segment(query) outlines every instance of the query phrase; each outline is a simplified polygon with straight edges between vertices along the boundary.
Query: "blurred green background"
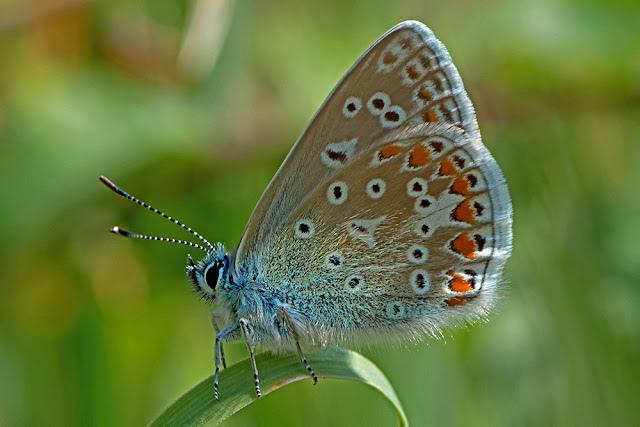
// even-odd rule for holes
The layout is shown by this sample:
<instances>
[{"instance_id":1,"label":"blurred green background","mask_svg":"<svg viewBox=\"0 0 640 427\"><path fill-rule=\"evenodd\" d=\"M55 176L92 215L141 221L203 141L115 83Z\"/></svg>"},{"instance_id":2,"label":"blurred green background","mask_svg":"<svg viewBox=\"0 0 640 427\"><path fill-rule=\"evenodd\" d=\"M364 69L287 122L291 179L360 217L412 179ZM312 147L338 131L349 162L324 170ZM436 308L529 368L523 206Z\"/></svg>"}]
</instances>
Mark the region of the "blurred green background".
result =
<instances>
[{"instance_id":1,"label":"blurred green background","mask_svg":"<svg viewBox=\"0 0 640 427\"><path fill-rule=\"evenodd\" d=\"M640 42L640 3L632 1L535 0L442 1L320 0L314 2L227 0L161 1L1 0L0 13L0 425L140 425L148 423L173 400L213 372L213 331L209 322L209 307L193 296L183 274L189 248L122 239L107 232L111 224L154 235L189 238L181 229L109 192L96 178L103 173L127 190L197 229L211 240L235 246L254 205L295 140L340 77L375 39L401 20L415 19L425 22L448 47L474 103L485 142L501 166L509 184L514 206L514 253L505 271L509 289L499 312L486 325L448 333L447 340L363 350L389 376L413 425L637 425L640 372ZM328 380L313 388L310 379L281 389L228 420L226 425L395 425L394 410L376 392L360 384ZM227 345L229 361L246 357L245 345Z\"/></svg>"}]
</instances>

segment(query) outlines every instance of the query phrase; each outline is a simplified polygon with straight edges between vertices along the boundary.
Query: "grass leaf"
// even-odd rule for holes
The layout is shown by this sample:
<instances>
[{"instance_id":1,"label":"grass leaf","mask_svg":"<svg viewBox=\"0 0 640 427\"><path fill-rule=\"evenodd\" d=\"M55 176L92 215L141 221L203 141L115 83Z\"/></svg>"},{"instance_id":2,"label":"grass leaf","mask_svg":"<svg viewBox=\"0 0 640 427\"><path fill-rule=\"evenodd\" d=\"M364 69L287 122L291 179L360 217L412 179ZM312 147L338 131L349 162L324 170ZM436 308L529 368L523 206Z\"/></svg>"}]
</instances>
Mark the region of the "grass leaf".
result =
<instances>
[{"instance_id":1,"label":"grass leaf","mask_svg":"<svg viewBox=\"0 0 640 427\"><path fill-rule=\"evenodd\" d=\"M220 371L220 400L215 401L213 390L213 376L204 380L173 403L156 419L152 422L151 426L206 425L215 425L257 400L250 361L248 358ZM320 379L319 387L324 379L331 378L359 381L369 385L379 391L395 407L401 427L406 426L408 422L400 403L391 385L380 369L372 362L359 353L337 347L314 348L305 354L310 364ZM260 383L263 396L290 383L300 380L312 381L306 371L297 354L280 356L269 353L261 353L255 357L260 376Z\"/></svg>"}]
</instances>

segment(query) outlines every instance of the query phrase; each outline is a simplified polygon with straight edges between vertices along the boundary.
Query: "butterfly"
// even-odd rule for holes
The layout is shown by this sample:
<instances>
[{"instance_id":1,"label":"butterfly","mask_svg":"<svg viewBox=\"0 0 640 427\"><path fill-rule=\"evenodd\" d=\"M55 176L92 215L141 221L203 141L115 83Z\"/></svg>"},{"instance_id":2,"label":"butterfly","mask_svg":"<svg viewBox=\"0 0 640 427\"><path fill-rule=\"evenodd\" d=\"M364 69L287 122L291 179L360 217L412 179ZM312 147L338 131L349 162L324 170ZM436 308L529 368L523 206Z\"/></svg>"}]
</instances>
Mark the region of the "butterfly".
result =
<instances>
[{"instance_id":1,"label":"butterfly","mask_svg":"<svg viewBox=\"0 0 640 427\"><path fill-rule=\"evenodd\" d=\"M379 341L410 340L424 336L442 337L442 328L483 320L496 304L502 269L512 250L512 206L502 171L482 142L474 110L448 52L428 27L418 21L406 21L392 28L374 43L337 84L290 152L256 206L234 251L219 243L214 246L195 231L128 194L103 177L99 178L112 190L164 216L197 236L205 246L175 239L139 235L113 226L112 231L123 236L181 243L206 251L205 257L196 264L189 256L187 274L196 291L213 303L212 322L216 331L214 394L218 399L218 376L221 365L225 366L223 342L245 340L251 358L257 396L261 395L254 350L259 344L275 351L296 349L311 378L317 383L317 377L303 354L302 344L373 343Z\"/></svg>"}]
</instances>

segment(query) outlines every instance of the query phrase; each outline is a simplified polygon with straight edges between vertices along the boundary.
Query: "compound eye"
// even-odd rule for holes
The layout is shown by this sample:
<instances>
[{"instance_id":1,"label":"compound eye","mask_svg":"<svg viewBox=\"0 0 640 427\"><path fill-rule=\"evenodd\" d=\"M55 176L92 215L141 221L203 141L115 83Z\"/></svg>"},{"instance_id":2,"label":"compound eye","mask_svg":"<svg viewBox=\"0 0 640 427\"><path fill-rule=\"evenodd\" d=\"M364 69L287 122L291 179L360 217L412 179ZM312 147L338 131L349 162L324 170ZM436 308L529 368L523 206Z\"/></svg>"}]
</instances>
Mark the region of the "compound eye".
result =
<instances>
[{"instance_id":1,"label":"compound eye","mask_svg":"<svg viewBox=\"0 0 640 427\"><path fill-rule=\"evenodd\" d=\"M220 262L214 262L208 266L204 273L205 281L207 285L211 290L215 290L219 277L219 272L222 266Z\"/></svg>"}]
</instances>

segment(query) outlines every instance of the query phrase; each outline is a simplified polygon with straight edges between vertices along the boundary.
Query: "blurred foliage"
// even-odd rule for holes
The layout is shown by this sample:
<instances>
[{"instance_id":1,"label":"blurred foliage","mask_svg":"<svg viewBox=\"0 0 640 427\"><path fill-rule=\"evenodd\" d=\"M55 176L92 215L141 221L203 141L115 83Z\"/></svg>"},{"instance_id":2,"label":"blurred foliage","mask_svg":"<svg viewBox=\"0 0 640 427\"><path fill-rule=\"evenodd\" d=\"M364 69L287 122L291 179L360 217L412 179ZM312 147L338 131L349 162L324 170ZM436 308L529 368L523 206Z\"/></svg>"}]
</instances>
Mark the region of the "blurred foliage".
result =
<instances>
[{"instance_id":1,"label":"blurred foliage","mask_svg":"<svg viewBox=\"0 0 640 427\"><path fill-rule=\"evenodd\" d=\"M296 138L340 77L377 37L403 19L418 19L428 24L449 49L475 105L485 142L504 170L514 205L514 253L505 272L510 286L501 309L488 325L451 333L447 341L365 350L391 380L413 425L636 425L640 356L640 194L633 188L640 183L640 54L638 34L640 3L634 1L516 0L388 1L375 0L295 2L208 0L176 1L2 0L0 6L0 425L140 425L151 421L167 404L213 372L213 334L206 305L196 299L184 281L185 247L121 239L106 232L111 224L156 235L184 237L182 230L107 191L96 179L103 173L134 194L192 226L208 238L236 244L253 207ZM324 380L315 388L308 381L289 385L229 419L226 425L394 425L394 410L364 385ZM246 346L228 345L229 360L246 358Z\"/></svg>"}]
</instances>

